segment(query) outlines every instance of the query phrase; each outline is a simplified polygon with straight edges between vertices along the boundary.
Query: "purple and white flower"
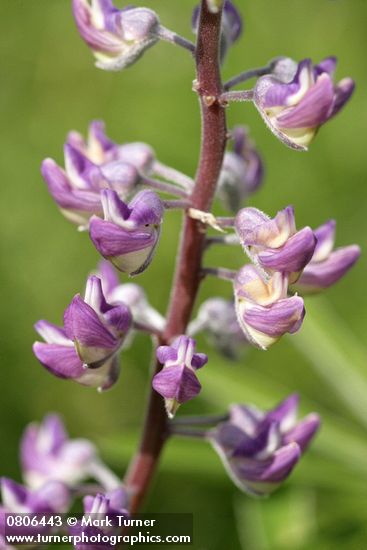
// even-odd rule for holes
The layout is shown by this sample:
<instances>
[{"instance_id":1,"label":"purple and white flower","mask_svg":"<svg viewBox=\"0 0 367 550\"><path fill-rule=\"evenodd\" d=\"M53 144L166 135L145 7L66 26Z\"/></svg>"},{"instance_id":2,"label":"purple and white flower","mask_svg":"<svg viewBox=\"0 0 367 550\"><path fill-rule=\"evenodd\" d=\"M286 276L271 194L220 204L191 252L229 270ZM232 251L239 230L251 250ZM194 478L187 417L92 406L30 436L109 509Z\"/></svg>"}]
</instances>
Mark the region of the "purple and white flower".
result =
<instances>
[{"instance_id":1,"label":"purple and white flower","mask_svg":"<svg viewBox=\"0 0 367 550\"><path fill-rule=\"evenodd\" d=\"M195 340L183 335L174 340L171 345L158 347L156 353L158 361L163 365L162 370L154 376L152 384L155 390L164 397L167 413L170 418L173 418L179 406L187 401L192 399L198 395L201 390L201 386L196 375L196 370L204 366L208 362L208 357L204 354L195 352L196 344Z\"/></svg>"},{"instance_id":2,"label":"purple and white flower","mask_svg":"<svg viewBox=\"0 0 367 550\"><path fill-rule=\"evenodd\" d=\"M92 51L96 59L96 66L104 70L117 71L129 66L139 59L146 50L158 41L159 19L155 12L146 8L128 6L121 10L115 7L112 0L73 0L73 11L76 24L80 35Z\"/></svg>"},{"instance_id":3,"label":"purple and white flower","mask_svg":"<svg viewBox=\"0 0 367 550\"><path fill-rule=\"evenodd\" d=\"M321 126L337 114L351 97L355 86L354 81L350 78L345 78L335 84L333 79L337 61L335 57L328 57L315 66L309 58L297 63L287 58L281 58L274 64L273 74L260 77L257 82L254 89L254 98L255 104L267 125L278 138L289 147L305 151Z\"/></svg>"},{"instance_id":4,"label":"purple and white flower","mask_svg":"<svg viewBox=\"0 0 367 550\"><path fill-rule=\"evenodd\" d=\"M100 166L106 166L110 163L121 162L133 165L140 174L149 174L151 171L155 162L155 154L153 150L149 145L139 142L134 142L118 144L111 140L106 134L104 121L95 120L90 123L87 140L78 132L74 131L70 132L67 139L67 144L89 159L94 164Z\"/></svg>"},{"instance_id":5,"label":"purple and white flower","mask_svg":"<svg viewBox=\"0 0 367 550\"><path fill-rule=\"evenodd\" d=\"M233 139L233 151L228 151L225 153L221 172L218 183L217 194L226 208L233 212L237 212L243 202L254 192L258 189L263 180L264 172L264 168L262 160L253 143L249 138L247 130L244 127L238 126L232 131Z\"/></svg>"},{"instance_id":6,"label":"purple and white flower","mask_svg":"<svg viewBox=\"0 0 367 550\"><path fill-rule=\"evenodd\" d=\"M204 331L208 337L209 342L222 354L226 357L232 359L238 358L240 350L246 346L248 342L238 322L234 302L219 297L215 297L207 300L201 304L196 317L189 325L188 330L188 335L193 336L200 332Z\"/></svg>"},{"instance_id":7,"label":"purple and white flower","mask_svg":"<svg viewBox=\"0 0 367 550\"><path fill-rule=\"evenodd\" d=\"M276 342L286 333L294 333L298 331L302 323L305 313L303 299L297 296L287 298L288 278L284 273L276 272L266 283L257 268L252 265L246 265L237 273L234 283L235 302L238 321L247 339L256 347L265 350Z\"/></svg>"},{"instance_id":8,"label":"purple and white flower","mask_svg":"<svg viewBox=\"0 0 367 550\"><path fill-rule=\"evenodd\" d=\"M306 227L297 232L293 208L289 206L281 211L272 219L256 208L245 208L239 211L235 218L235 230L245 251L253 262L262 269L264 273L270 275L277 271L290 274L290 282L294 282L311 259L316 245L316 238L311 228Z\"/></svg>"},{"instance_id":9,"label":"purple and white flower","mask_svg":"<svg viewBox=\"0 0 367 550\"><path fill-rule=\"evenodd\" d=\"M89 477L96 479L105 489L115 488L119 483L119 479L100 461L95 446L89 441L85 439L70 439L59 416L55 414L48 414L41 423L32 423L27 426L20 443L20 453L23 477L28 486L33 489L38 489L50 481L58 481L71 488L75 487Z\"/></svg>"},{"instance_id":10,"label":"purple and white flower","mask_svg":"<svg viewBox=\"0 0 367 550\"><path fill-rule=\"evenodd\" d=\"M108 188L115 189L121 197L128 197L140 182L139 172L133 164L120 160L112 161L99 165L95 164L77 148L66 142L64 149L65 161L65 170L58 166L55 161L49 158L44 160L42 164L42 174L51 195L65 217L70 221L76 224L82 229L88 227L89 219L93 214L97 215L102 213L102 209L100 193L102 189Z\"/></svg>"},{"instance_id":11,"label":"purple and white flower","mask_svg":"<svg viewBox=\"0 0 367 550\"><path fill-rule=\"evenodd\" d=\"M35 327L46 343L36 342L33 347L34 353L43 366L56 376L67 379L71 379L84 385L97 387L101 390L109 389L116 381L119 375L119 366L117 354L121 347L131 327L132 320L129 308L123 304L113 306L107 303L104 297L100 279L92 275L88 280L84 300L78 293L64 313L64 328L55 325L43 320L36 323Z\"/></svg>"},{"instance_id":12,"label":"purple and white flower","mask_svg":"<svg viewBox=\"0 0 367 550\"><path fill-rule=\"evenodd\" d=\"M0 516L1 520L0 526L0 532L3 532L4 525L1 524L5 519L4 514L19 513L37 514L40 513L50 514L55 513L65 513L68 509L71 503L71 499L70 492L66 485L58 481L49 481L36 490L30 489L8 478L3 477L0 482L2 503L0 507Z\"/></svg>"},{"instance_id":13,"label":"purple and white flower","mask_svg":"<svg viewBox=\"0 0 367 550\"><path fill-rule=\"evenodd\" d=\"M221 32L220 55L221 61L223 61L229 48L240 38L243 30L243 24L241 15L233 3L229 0L224 0L221 24ZM198 5L193 11L192 20L192 25L193 31L196 35L199 26L200 8Z\"/></svg>"},{"instance_id":14,"label":"purple and white flower","mask_svg":"<svg viewBox=\"0 0 367 550\"><path fill-rule=\"evenodd\" d=\"M359 246L353 245L334 249L336 221L330 220L313 231L317 240L317 244L314 253L310 262L305 268L301 276L295 285L294 288L304 294L313 294L321 291L331 286L340 280L353 266L359 258L361 252Z\"/></svg>"},{"instance_id":15,"label":"purple and white flower","mask_svg":"<svg viewBox=\"0 0 367 550\"><path fill-rule=\"evenodd\" d=\"M76 525L70 528L70 534L75 537L79 537L80 541L73 545L76 550L90 550L104 548L115 548L117 544L113 544L113 536L120 534L121 530L117 516L129 517L129 513L127 509L128 503L128 497L125 489L121 487L104 494L100 493L95 496L87 496L83 498L84 513L83 520L79 521ZM103 537L97 544L91 544L88 539L96 540L106 534L109 542L103 542ZM83 542L83 533L85 538L87 542ZM96 522L100 526L95 526Z\"/></svg>"},{"instance_id":16,"label":"purple and white flower","mask_svg":"<svg viewBox=\"0 0 367 550\"><path fill-rule=\"evenodd\" d=\"M159 240L161 224L164 212L163 204L157 194L149 190L145 190L138 193L129 204L124 203L114 190L102 190L101 195L104 219L95 216L90 219L90 236L96 248L102 256L110 261L121 271L133 275L139 274L148 267L152 259Z\"/></svg>"},{"instance_id":17,"label":"purple and white flower","mask_svg":"<svg viewBox=\"0 0 367 550\"><path fill-rule=\"evenodd\" d=\"M312 413L297 423L298 395L291 395L275 408L267 412L261 411L254 406L232 405L230 408L228 421L221 423L214 429L208 433L208 438L219 455L229 475L235 484L242 490L252 495L261 496L270 494L288 477L314 436L319 427L320 421L318 415Z\"/></svg>"}]
</instances>

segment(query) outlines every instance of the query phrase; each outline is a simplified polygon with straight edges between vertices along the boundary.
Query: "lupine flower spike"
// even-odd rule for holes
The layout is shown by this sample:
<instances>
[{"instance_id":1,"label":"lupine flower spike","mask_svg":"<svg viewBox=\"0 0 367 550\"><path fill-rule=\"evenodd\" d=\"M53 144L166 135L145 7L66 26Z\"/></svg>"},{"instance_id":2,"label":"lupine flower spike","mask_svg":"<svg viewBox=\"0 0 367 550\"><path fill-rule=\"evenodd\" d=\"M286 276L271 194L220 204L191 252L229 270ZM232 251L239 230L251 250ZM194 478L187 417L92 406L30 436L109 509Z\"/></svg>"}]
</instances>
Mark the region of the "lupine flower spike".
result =
<instances>
[{"instance_id":1,"label":"lupine flower spike","mask_svg":"<svg viewBox=\"0 0 367 550\"><path fill-rule=\"evenodd\" d=\"M84 385L97 387L102 390L109 389L116 381L119 374L119 367L117 355L131 326L132 318L128 307L123 304L112 306L106 302L102 291L101 282L97 277L92 276L88 278L84 300L78 293L64 313L64 328L55 325L43 320L36 323L35 327L37 331L44 339L45 343L36 342L33 347L33 351L40 362L52 373L61 378L72 379Z\"/></svg>"},{"instance_id":2,"label":"lupine flower spike","mask_svg":"<svg viewBox=\"0 0 367 550\"><path fill-rule=\"evenodd\" d=\"M329 221L317 228L314 232L317 240L317 244L311 260L305 268L300 278L296 283L294 288L304 294L313 294L321 291L331 286L340 280L351 268L356 262L360 255L360 248L356 245L351 245L333 250L335 239L335 233L336 223L333 219Z\"/></svg>"},{"instance_id":3,"label":"lupine flower spike","mask_svg":"<svg viewBox=\"0 0 367 550\"><path fill-rule=\"evenodd\" d=\"M90 222L90 236L93 243L102 256L112 262L121 272L126 272L130 275L136 275L144 271L149 265L153 257L160 235L160 227L164 212L163 204L157 194L152 191L147 190L139 192L129 204L120 200L117 193L111 190L103 190L101 195L104 219L94 216Z\"/></svg>"},{"instance_id":4,"label":"lupine flower spike","mask_svg":"<svg viewBox=\"0 0 367 550\"><path fill-rule=\"evenodd\" d=\"M160 346L157 350L157 358L164 368L157 374L153 377L153 387L158 393L164 397L167 413L170 418L174 416L179 406L199 394L201 387L196 375L196 370L202 367L207 363L208 359L204 353L195 353L196 341L184 335L179 337L169 346Z\"/></svg>"},{"instance_id":5,"label":"lupine flower spike","mask_svg":"<svg viewBox=\"0 0 367 550\"><path fill-rule=\"evenodd\" d=\"M319 417L312 413L297 423L298 395L291 395L275 408L265 413L253 406L235 405L230 406L228 421L221 423L214 429L208 433L208 437L214 448L218 453L230 477L240 489L252 495L259 496L265 496L274 491L290 474L317 431L320 423Z\"/></svg>"},{"instance_id":6,"label":"lupine flower spike","mask_svg":"<svg viewBox=\"0 0 367 550\"><path fill-rule=\"evenodd\" d=\"M347 77L334 85L333 78L337 61L335 57L328 57L315 66L309 58L297 63L290 59L282 58L274 66L272 75L266 75L259 78L254 89L254 102L267 125L278 138L289 147L300 150L306 150L320 127L337 114L351 97L355 86L353 80Z\"/></svg>"}]
</instances>

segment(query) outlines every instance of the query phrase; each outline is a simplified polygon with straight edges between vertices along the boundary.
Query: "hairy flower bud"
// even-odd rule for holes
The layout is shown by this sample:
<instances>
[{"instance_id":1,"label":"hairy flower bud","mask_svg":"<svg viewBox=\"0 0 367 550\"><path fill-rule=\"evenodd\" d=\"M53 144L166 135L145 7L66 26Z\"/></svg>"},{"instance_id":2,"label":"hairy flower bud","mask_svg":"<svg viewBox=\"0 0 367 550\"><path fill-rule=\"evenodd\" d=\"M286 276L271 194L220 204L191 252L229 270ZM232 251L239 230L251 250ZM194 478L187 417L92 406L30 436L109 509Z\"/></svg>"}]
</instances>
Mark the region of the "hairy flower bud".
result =
<instances>
[{"instance_id":1,"label":"hairy flower bud","mask_svg":"<svg viewBox=\"0 0 367 550\"><path fill-rule=\"evenodd\" d=\"M311 59L305 59L297 65L292 59L280 58L273 63L273 74L263 76L259 78L254 89L254 98L255 104L267 125L278 138L289 147L305 151L320 127L338 113L349 99L354 89L353 79L345 78L335 85L333 79L336 66L336 58L330 57L323 60L317 65L313 65Z\"/></svg>"},{"instance_id":2,"label":"hairy flower bud","mask_svg":"<svg viewBox=\"0 0 367 550\"><path fill-rule=\"evenodd\" d=\"M351 245L333 250L335 239L335 231L336 223L333 219L329 221L317 228L314 232L317 240L317 244L314 253L310 262L305 268L300 278L294 286L295 290L299 291L303 294L313 294L321 291L331 286L340 280L351 268L356 262L360 255L360 248L356 245Z\"/></svg>"},{"instance_id":3,"label":"hairy flower bud","mask_svg":"<svg viewBox=\"0 0 367 550\"><path fill-rule=\"evenodd\" d=\"M104 215L104 220L94 216L90 222L90 236L95 246L102 256L110 261L121 271L133 275L139 274L147 268L151 261L160 236L160 226L162 221L164 210L162 202L155 192L147 190L139 192L128 205L119 199L117 192L110 190L105 190L101 192L101 197Z\"/></svg>"},{"instance_id":4,"label":"hairy flower bud","mask_svg":"<svg viewBox=\"0 0 367 550\"><path fill-rule=\"evenodd\" d=\"M119 365L116 355L122 345L131 325L132 318L128 307L123 304L112 306L106 302L102 291L101 280L91 275L88 279L84 300L77 294L64 313L64 328L55 325L43 320L36 323L35 327L37 331L44 339L46 343L36 342L33 347L34 353L43 366L55 375L61 378L72 379L84 385L97 387L102 390L109 389L116 381L119 374Z\"/></svg>"},{"instance_id":5,"label":"hairy flower bud","mask_svg":"<svg viewBox=\"0 0 367 550\"><path fill-rule=\"evenodd\" d=\"M158 40L159 19L155 12L146 8L136 8L129 6L121 10L116 8L111 0L73 0L73 12L78 30L81 36L94 53L97 67L105 70L116 71L128 67L140 58L144 51L155 44Z\"/></svg>"},{"instance_id":6,"label":"hairy flower bud","mask_svg":"<svg viewBox=\"0 0 367 550\"><path fill-rule=\"evenodd\" d=\"M297 296L287 298L288 281L287 276L277 271L268 282L264 282L256 266L246 265L237 273L234 283L235 302L238 321L248 340L257 347L264 350L276 342L286 333L294 333L298 331L302 323L305 313L303 299Z\"/></svg>"},{"instance_id":7,"label":"hairy flower bud","mask_svg":"<svg viewBox=\"0 0 367 550\"><path fill-rule=\"evenodd\" d=\"M228 151L225 153L221 172L218 183L217 194L226 208L233 212L237 212L243 202L251 194L257 190L263 181L264 171L263 163L254 145L248 136L247 130L244 127L238 126L232 131L233 139L233 151Z\"/></svg>"},{"instance_id":8,"label":"hairy flower bud","mask_svg":"<svg viewBox=\"0 0 367 550\"><path fill-rule=\"evenodd\" d=\"M220 424L208 434L208 438L219 455L230 477L240 489L252 495L260 496L267 495L272 492L288 477L301 456L314 436L320 424L319 417L315 414L310 414L298 423L296 422L298 403L298 395L291 395L275 408L265 413L252 406L238 405L231 405L229 412L229 420Z\"/></svg>"},{"instance_id":9,"label":"hairy flower bud","mask_svg":"<svg viewBox=\"0 0 367 550\"><path fill-rule=\"evenodd\" d=\"M157 358L163 366L162 370L154 376L152 384L155 390L164 397L167 413L169 417L173 417L179 406L199 394L201 387L196 375L196 370L202 367L206 364L208 359L206 355L202 353L195 353L196 341L184 335L179 337L169 346L160 346L157 350Z\"/></svg>"},{"instance_id":10,"label":"hairy flower bud","mask_svg":"<svg viewBox=\"0 0 367 550\"><path fill-rule=\"evenodd\" d=\"M283 210L279 211L273 220L256 208L245 208L239 211L235 219L235 230L245 251L253 262L268 274L278 271L289 274L291 282L295 281L311 259L316 245L316 239L312 229L306 227L297 232L296 228L293 208L289 206Z\"/></svg>"}]
</instances>

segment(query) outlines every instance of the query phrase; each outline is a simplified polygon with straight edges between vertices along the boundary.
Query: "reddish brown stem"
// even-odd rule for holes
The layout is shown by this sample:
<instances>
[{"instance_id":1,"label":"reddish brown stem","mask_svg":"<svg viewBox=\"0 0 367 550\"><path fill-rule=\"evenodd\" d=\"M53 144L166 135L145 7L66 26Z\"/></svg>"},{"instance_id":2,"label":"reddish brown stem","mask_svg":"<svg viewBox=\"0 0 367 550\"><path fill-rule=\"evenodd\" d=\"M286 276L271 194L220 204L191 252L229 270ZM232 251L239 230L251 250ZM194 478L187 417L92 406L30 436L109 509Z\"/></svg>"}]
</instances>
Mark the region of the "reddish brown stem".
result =
<instances>
[{"instance_id":1,"label":"reddish brown stem","mask_svg":"<svg viewBox=\"0 0 367 550\"><path fill-rule=\"evenodd\" d=\"M201 11L196 50L197 83L196 88L200 99L202 122L202 132L201 149L195 187L191 197L193 208L205 211L210 210L223 160L227 134L225 112L218 99L223 92L219 64L219 50L221 19L221 13L213 14L208 11L206 0L201 1ZM205 227L199 222L193 220L186 215L184 223L176 270L168 312L166 329L160 340L160 344L166 344L174 337L184 333L191 316L201 279L201 263L205 240ZM133 494L131 512L137 512L147 491L157 465L162 448L168 436L167 420L162 397L153 390L151 391L143 434L138 452L131 464L125 481ZM154 374L162 368L157 363Z\"/></svg>"}]
</instances>

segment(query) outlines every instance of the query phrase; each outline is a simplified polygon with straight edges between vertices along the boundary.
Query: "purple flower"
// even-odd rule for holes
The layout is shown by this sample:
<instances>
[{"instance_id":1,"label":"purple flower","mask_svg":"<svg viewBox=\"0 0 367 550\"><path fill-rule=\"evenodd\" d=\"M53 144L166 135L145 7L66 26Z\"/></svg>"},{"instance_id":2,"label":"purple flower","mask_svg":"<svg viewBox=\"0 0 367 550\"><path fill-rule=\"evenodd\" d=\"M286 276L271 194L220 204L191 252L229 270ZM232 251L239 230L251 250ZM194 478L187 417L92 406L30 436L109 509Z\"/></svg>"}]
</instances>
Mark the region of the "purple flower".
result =
<instances>
[{"instance_id":1,"label":"purple flower","mask_svg":"<svg viewBox=\"0 0 367 550\"><path fill-rule=\"evenodd\" d=\"M298 331L302 323L305 313L303 299L297 296L287 298L288 278L284 273L276 272L268 282L264 282L257 268L251 265L246 265L237 273L234 283L235 302L238 321L247 339L258 348L265 350L280 339L285 333L294 333Z\"/></svg>"},{"instance_id":2,"label":"purple flower","mask_svg":"<svg viewBox=\"0 0 367 550\"><path fill-rule=\"evenodd\" d=\"M154 45L158 39L159 20L157 15L152 10L145 8L136 8L128 6L121 10L116 8L111 0L88 0L73 0L73 12L77 27L81 36L93 52L96 59L96 67L106 70L115 71L128 67L141 57L145 50Z\"/></svg>"},{"instance_id":3,"label":"purple flower","mask_svg":"<svg viewBox=\"0 0 367 550\"><path fill-rule=\"evenodd\" d=\"M298 423L296 421L298 402L298 395L291 395L272 410L265 413L252 406L232 405L230 408L228 421L220 424L208 434L208 438L219 455L230 477L240 489L250 494L260 496L266 495L274 491L289 475L314 436L320 424L319 417L315 414L310 414Z\"/></svg>"},{"instance_id":4,"label":"purple flower","mask_svg":"<svg viewBox=\"0 0 367 550\"><path fill-rule=\"evenodd\" d=\"M196 375L196 370L202 367L206 364L208 359L206 355L202 353L195 353L196 344L195 340L183 335L174 340L170 346L161 346L157 348L157 359L163 365L163 369L159 373L154 376L152 385L157 392L164 397L167 413L170 418L174 416L179 406L199 394L201 387Z\"/></svg>"},{"instance_id":5,"label":"purple flower","mask_svg":"<svg viewBox=\"0 0 367 550\"><path fill-rule=\"evenodd\" d=\"M70 491L64 484L57 481L49 481L37 490L32 490L9 479L3 477L0 482L1 488L2 506L0 506L0 518L5 513L62 513L66 512L70 505Z\"/></svg>"},{"instance_id":6,"label":"purple flower","mask_svg":"<svg viewBox=\"0 0 367 550\"><path fill-rule=\"evenodd\" d=\"M121 271L133 275L139 274L147 268L151 261L160 236L160 228L164 211L163 203L155 192L147 190L139 192L128 205L120 199L117 193L111 190L105 190L100 193L104 215L104 220L94 216L90 222L90 236L95 246L102 256L110 261Z\"/></svg>"},{"instance_id":7,"label":"purple flower","mask_svg":"<svg viewBox=\"0 0 367 550\"><path fill-rule=\"evenodd\" d=\"M274 134L289 147L305 151L320 127L339 112L352 95L355 86L353 80L347 77L334 85L333 78L337 61L333 56L323 60L317 65L313 65L311 59L305 59L297 65L292 59L282 58L275 62L272 75L266 75L259 78L254 89L254 100L257 107L264 120Z\"/></svg>"},{"instance_id":8,"label":"purple flower","mask_svg":"<svg viewBox=\"0 0 367 550\"><path fill-rule=\"evenodd\" d=\"M119 482L109 470L99 460L95 447L90 441L83 439L70 439L59 416L54 413L46 416L40 424L34 423L29 424L22 437L20 445L21 460L23 476L28 486L34 489L38 489L50 480L61 482L72 488L88 477L96 478L104 487L115 487Z\"/></svg>"},{"instance_id":9,"label":"purple flower","mask_svg":"<svg viewBox=\"0 0 367 550\"><path fill-rule=\"evenodd\" d=\"M116 271L109 261L101 260L97 274L101 280L103 291L108 302L113 305L124 304L129 307L134 321L143 325L148 326L158 331L163 331L166 324L165 318L149 304L145 291L141 286L133 283L128 283L120 284Z\"/></svg>"},{"instance_id":10,"label":"purple flower","mask_svg":"<svg viewBox=\"0 0 367 550\"><path fill-rule=\"evenodd\" d=\"M243 28L243 24L241 16L234 4L229 0L225 0L222 14L221 31L221 36L220 53L221 61L223 61L228 50L239 38L241 36ZM193 10L192 23L193 32L196 34L198 29L200 13L200 7L198 6ZM213 2L209 3L209 10Z\"/></svg>"},{"instance_id":11,"label":"purple flower","mask_svg":"<svg viewBox=\"0 0 367 550\"><path fill-rule=\"evenodd\" d=\"M356 245L351 245L333 250L335 239L335 233L336 223L333 219L329 221L317 228L314 232L317 239L317 244L311 260L304 270L300 278L294 288L304 294L311 294L319 292L331 286L341 279L351 268L356 262L360 255L360 248Z\"/></svg>"},{"instance_id":12,"label":"purple flower","mask_svg":"<svg viewBox=\"0 0 367 550\"><path fill-rule=\"evenodd\" d=\"M138 171L133 164L119 160L109 162L99 166L95 164L86 156L67 142L64 149L65 159L65 171L61 168L51 159L45 159L42 164L42 174L51 195L67 219L83 228L88 227L88 221L93 214L102 214L100 191L106 188L115 189L121 197L126 197L136 188L140 179Z\"/></svg>"},{"instance_id":13,"label":"purple flower","mask_svg":"<svg viewBox=\"0 0 367 550\"><path fill-rule=\"evenodd\" d=\"M249 139L247 131L244 127L238 126L233 130L234 146L233 151L226 152L225 154L217 189L217 194L227 209L233 212L237 212L243 202L251 194L258 189L262 182L264 174L264 167L260 156L251 140Z\"/></svg>"},{"instance_id":14,"label":"purple flower","mask_svg":"<svg viewBox=\"0 0 367 550\"><path fill-rule=\"evenodd\" d=\"M297 232L295 227L294 209L290 206L278 212L274 219L270 219L266 214L255 208L245 208L239 211L235 219L235 230L245 251L253 262L268 274L278 271L290 274L291 282L295 281L311 259L316 245L316 238L311 228L306 227Z\"/></svg>"},{"instance_id":15,"label":"purple flower","mask_svg":"<svg viewBox=\"0 0 367 550\"><path fill-rule=\"evenodd\" d=\"M117 546L113 542L114 536L121 534L121 528L117 516L124 516L128 519L129 515L127 508L128 501L127 494L124 488L120 487L105 494L100 493L95 496L87 496L83 498L84 513L83 520L78 522L76 525L70 528L70 534L76 537L79 536L82 542L78 542L73 546L78 550L90 550L104 548L114 548ZM83 542L83 533L87 541L89 538L107 535L110 540L107 542L102 542L91 544L87 542ZM95 527L92 522L100 520L101 526ZM112 525L106 525L107 522Z\"/></svg>"},{"instance_id":16,"label":"purple flower","mask_svg":"<svg viewBox=\"0 0 367 550\"><path fill-rule=\"evenodd\" d=\"M109 163L114 163L118 161L127 163L134 166L139 173L144 174L149 174L153 167L155 160L155 154L151 147L145 143L135 142L121 144L117 144L106 136L104 121L95 120L90 123L87 141L80 133L74 131L70 132L67 140L67 144L74 149L77 150L94 164L100 166L108 166Z\"/></svg>"},{"instance_id":17,"label":"purple flower","mask_svg":"<svg viewBox=\"0 0 367 550\"><path fill-rule=\"evenodd\" d=\"M115 383L119 374L119 366L116 354L120 349L131 326L131 314L127 306L123 304L112 306L106 302L102 291L101 282L96 276L88 277L84 301L78 293L64 313L64 329L41 319L35 326L37 332L42 336L46 343L36 342L33 347L34 353L43 366L55 375L61 378L72 379L84 385L97 387L101 390L107 389Z\"/></svg>"},{"instance_id":18,"label":"purple flower","mask_svg":"<svg viewBox=\"0 0 367 550\"><path fill-rule=\"evenodd\" d=\"M226 357L232 359L238 358L239 350L248 344L248 342L238 322L235 307L233 301L227 300L219 297L215 297L207 300L201 304L196 317L190 324L188 328L188 335L193 336L199 332L205 331L211 344L222 354Z\"/></svg>"}]
</instances>

